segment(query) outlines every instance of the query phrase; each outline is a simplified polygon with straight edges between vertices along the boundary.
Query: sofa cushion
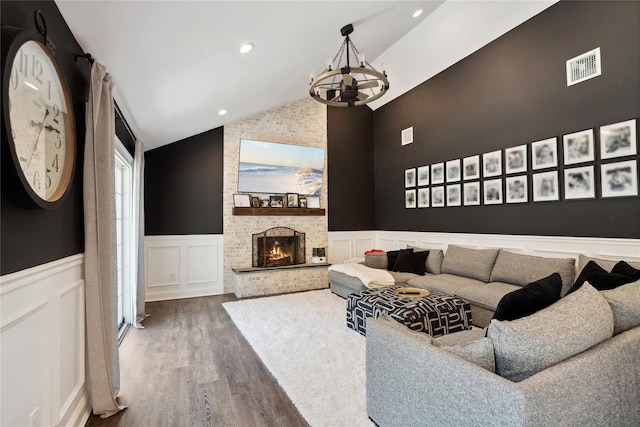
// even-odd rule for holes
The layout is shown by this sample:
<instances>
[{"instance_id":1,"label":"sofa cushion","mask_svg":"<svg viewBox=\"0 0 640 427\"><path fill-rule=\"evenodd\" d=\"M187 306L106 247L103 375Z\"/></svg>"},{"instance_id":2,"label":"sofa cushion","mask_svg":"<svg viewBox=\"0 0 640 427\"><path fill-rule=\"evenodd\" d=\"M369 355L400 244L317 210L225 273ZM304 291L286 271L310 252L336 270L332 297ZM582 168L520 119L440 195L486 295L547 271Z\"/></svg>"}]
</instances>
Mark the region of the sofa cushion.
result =
<instances>
[{"instance_id":1,"label":"sofa cushion","mask_svg":"<svg viewBox=\"0 0 640 427\"><path fill-rule=\"evenodd\" d=\"M459 288L474 286L481 286L486 285L484 282L474 279L447 274L441 274L435 275L416 276L407 281L407 285L414 286L432 291L454 296L455 296Z\"/></svg>"},{"instance_id":2,"label":"sofa cushion","mask_svg":"<svg viewBox=\"0 0 640 427\"><path fill-rule=\"evenodd\" d=\"M580 273L589 261L593 261L595 262L608 272L610 272L615 265L619 261L610 260L599 258L591 257L580 254L578 258L578 266L577 271ZM640 269L640 262L631 262L627 261L629 265L637 269Z\"/></svg>"},{"instance_id":3,"label":"sofa cushion","mask_svg":"<svg viewBox=\"0 0 640 427\"><path fill-rule=\"evenodd\" d=\"M479 250L466 248L454 245L449 245L443 259L441 272L476 279L485 282L489 282L492 270L498 253L498 249L485 249Z\"/></svg>"},{"instance_id":4,"label":"sofa cushion","mask_svg":"<svg viewBox=\"0 0 640 427\"><path fill-rule=\"evenodd\" d=\"M575 258L552 258L518 254L506 251L501 249L497 257L495 264L491 273L491 281L498 281L515 284L523 286L548 276L555 272L559 273L562 279L563 289L562 295L565 295L572 285L575 277Z\"/></svg>"},{"instance_id":5,"label":"sofa cushion","mask_svg":"<svg viewBox=\"0 0 640 427\"><path fill-rule=\"evenodd\" d=\"M457 344L465 344L486 337L486 328L472 328L474 329L465 330L447 334L436 337L433 340L434 344L440 346L449 346Z\"/></svg>"},{"instance_id":6,"label":"sofa cushion","mask_svg":"<svg viewBox=\"0 0 640 427\"><path fill-rule=\"evenodd\" d=\"M556 303L530 316L511 321L492 320L488 328L487 336L492 339L495 353L496 373L513 381L521 381L541 371L589 348L611 337L613 333L613 314L608 302L598 291L589 284L585 284L577 291L563 298Z\"/></svg>"},{"instance_id":7,"label":"sofa cushion","mask_svg":"<svg viewBox=\"0 0 640 427\"><path fill-rule=\"evenodd\" d=\"M482 282L481 286L470 286L458 288L455 293L455 295L467 301L473 305L494 311L503 297L507 294L516 290L521 289L521 287L516 285L500 282L491 282L486 284Z\"/></svg>"},{"instance_id":8,"label":"sofa cushion","mask_svg":"<svg viewBox=\"0 0 640 427\"><path fill-rule=\"evenodd\" d=\"M424 251L414 252L412 248L407 250L401 250L394 266L393 271L398 272L407 272L419 275L425 275L426 261L429 251Z\"/></svg>"},{"instance_id":9,"label":"sofa cushion","mask_svg":"<svg viewBox=\"0 0 640 427\"><path fill-rule=\"evenodd\" d=\"M495 372L495 361L493 343L490 338L480 338L480 339L464 343L459 343L451 345L441 345L434 340L434 344L443 350L453 354L461 358L477 365L491 372Z\"/></svg>"},{"instance_id":10,"label":"sofa cushion","mask_svg":"<svg viewBox=\"0 0 640 427\"><path fill-rule=\"evenodd\" d=\"M626 284L612 290L601 291L601 293L609 303L613 313L614 321L614 335L615 335L638 326L640 326L640 280Z\"/></svg>"},{"instance_id":11,"label":"sofa cushion","mask_svg":"<svg viewBox=\"0 0 640 427\"><path fill-rule=\"evenodd\" d=\"M581 272L572 288L569 291L570 294L580 288L584 283L588 282L598 290L606 290L613 289L624 284L633 282L634 280L633 275L630 276L624 275L630 273L624 266L631 268L623 261L615 264L611 272L609 273L594 261L589 261ZM625 274L619 274L614 271L622 271ZM620 267L617 266L622 263L625 263Z\"/></svg>"},{"instance_id":12,"label":"sofa cushion","mask_svg":"<svg viewBox=\"0 0 640 427\"><path fill-rule=\"evenodd\" d=\"M395 284L405 284L411 279L418 277L420 277L413 273L403 272L397 272L392 271L388 272L390 273L394 280Z\"/></svg>"},{"instance_id":13,"label":"sofa cushion","mask_svg":"<svg viewBox=\"0 0 640 427\"><path fill-rule=\"evenodd\" d=\"M444 256L444 252L440 249L429 249L423 248L407 245L407 248L411 248L414 249L414 252L429 251L429 254L426 261L425 271L429 273L436 274L441 274L441 270L442 262Z\"/></svg>"},{"instance_id":14,"label":"sofa cushion","mask_svg":"<svg viewBox=\"0 0 640 427\"><path fill-rule=\"evenodd\" d=\"M365 265L372 268L383 269L387 269L388 265L388 258L386 252L372 252L374 253L369 253L365 255Z\"/></svg>"},{"instance_id":15,"label":"sofa cushion","mask_svg":"<svg viewBox=\"0 0 640 427\"><path fill-rule=\"evenodd\" d=\"M530 315L557 302L560 298L560 294L562 286L562 279L558 273L554 273L549 276L531 283L519 289L506 294L499 302L492 318L499 320L513 320Z\"/></svg>"}]
</instances>

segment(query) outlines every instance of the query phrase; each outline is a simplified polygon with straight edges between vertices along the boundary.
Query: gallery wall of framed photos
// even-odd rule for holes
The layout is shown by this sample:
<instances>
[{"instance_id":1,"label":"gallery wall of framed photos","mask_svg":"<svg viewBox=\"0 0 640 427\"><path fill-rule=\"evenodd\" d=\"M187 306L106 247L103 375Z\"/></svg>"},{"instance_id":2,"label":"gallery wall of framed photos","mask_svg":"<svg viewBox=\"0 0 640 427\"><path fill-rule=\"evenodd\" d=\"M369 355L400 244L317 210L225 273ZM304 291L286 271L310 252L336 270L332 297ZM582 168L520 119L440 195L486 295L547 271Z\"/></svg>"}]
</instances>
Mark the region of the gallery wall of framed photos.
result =
<instances>
[{"instance_id":1,"label":"gallery wall of framed photos","mask_svg":"<svg viewBox=\"0 0 640 427\"><path fill-rule=\"evenodd\" d=\"M640 40L637 36L640 23L640 2L559 2L406 94L374 112L376 219L378 229L497 234L640 238L639 154L640 82ZM603 74L574 85L566 85L565 61L597 47L602 51ZM401 131L413 126L413 143L401 145Z\"/></svg>"}]
</instances>

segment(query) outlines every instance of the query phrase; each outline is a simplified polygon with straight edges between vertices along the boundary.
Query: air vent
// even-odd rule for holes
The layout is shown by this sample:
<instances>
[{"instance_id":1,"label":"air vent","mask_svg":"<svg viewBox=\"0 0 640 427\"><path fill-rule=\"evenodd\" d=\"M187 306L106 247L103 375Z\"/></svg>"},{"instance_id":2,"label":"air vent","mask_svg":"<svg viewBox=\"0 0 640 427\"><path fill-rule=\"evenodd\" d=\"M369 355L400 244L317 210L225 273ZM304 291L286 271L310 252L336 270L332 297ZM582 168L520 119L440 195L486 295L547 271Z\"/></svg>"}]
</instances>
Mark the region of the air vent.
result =
<instances>
[{"instance_id":1,"label":"air vent","mask_svg":"<svg viewBox=\"0 0 640 427\"><path fill-rule=\"evenodd\" d=\"M601 75L601 66L600 47L571 59L566 62L567 82L567 86L569 86L592 78Z\"/></svg>"},{"instance_id":2,"label":"air vent","mask_svg":"<svg viewBox=\"0 0 640 427\"><path fill-rule=\"evenodd\" d=\"M402 145L406 145L412 143L413 141L413 127L411 127L403 130L402 129L401 136L401 141Z\"/></svg>"}]
</instances>

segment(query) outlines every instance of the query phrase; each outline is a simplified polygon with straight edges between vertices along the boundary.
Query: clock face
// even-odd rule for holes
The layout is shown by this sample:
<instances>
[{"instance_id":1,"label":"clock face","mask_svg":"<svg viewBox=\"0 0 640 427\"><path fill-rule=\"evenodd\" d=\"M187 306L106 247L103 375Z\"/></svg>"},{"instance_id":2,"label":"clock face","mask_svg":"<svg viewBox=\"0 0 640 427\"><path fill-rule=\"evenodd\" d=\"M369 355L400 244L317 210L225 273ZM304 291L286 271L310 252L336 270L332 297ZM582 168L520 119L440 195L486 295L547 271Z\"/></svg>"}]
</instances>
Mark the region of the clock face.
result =
<instances>
[{"instance_id":1,"label":"clock face","mask_svg":"<svg viewBox=\"0 0 640 427\"><path fill-rule=\"evenodd\" d=\"M57 69L48 50L40 42L29 40L22 44L13 58L8 87L8 104L10 123L10 130L18 165L31 189L42 200L52 202L61 198L69 184L74 158L74 142L71 108Z\"/></svg>"}]
</instances>

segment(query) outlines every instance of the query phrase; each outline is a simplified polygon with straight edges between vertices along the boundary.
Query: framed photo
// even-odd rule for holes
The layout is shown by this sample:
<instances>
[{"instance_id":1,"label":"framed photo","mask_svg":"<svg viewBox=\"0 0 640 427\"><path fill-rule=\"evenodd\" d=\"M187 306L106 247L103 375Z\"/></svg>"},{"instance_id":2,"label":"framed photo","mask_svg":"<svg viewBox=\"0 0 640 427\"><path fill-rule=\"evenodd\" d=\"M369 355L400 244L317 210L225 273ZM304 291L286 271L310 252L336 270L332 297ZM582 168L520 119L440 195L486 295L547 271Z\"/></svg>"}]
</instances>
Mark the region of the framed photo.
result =
<instances>
[{"instance_id":1,"label":"framed photo","mask_svg":"<svg viewBox=\"0 0 640 427\"><path fill-rule=\"evenodd\" d=\"M410 190L405 190L405 208L416 208L416 192L415 188Z\"/></svg>"},{"instance_id":2,"label":"framed photo","mask_svg":"<svg viewBox=\"0 0 640 427\"><path fill-rule=\"evenodd\" d=\"M549 172L537 173L533 175L533 202L542 201L546 201L559 200L558 179L558 171L551 171Z\"/></svg>"},{"instance_id":3,"label":"framed photo","mask_svg":"<svg viewBox=\"0 0 640 427\"><path fill-rule=\"evenodd\" d=\"M287 193L286 198L287 196L287 207L290 208L298 208L299 206L299 195L296 193Z\"/></svg>"},{"instance_id":4,"label":"framed photo","mask_svg":"<svg viewBox=\"0 0 640 427\"><path fill-rule=\"evenodd\" d=\"M459 158L455 160L451 160L446 162L446 182L457 182L461 180L461 175L460 166L461 162Z\"/></svg>"},{"instance_id":5,"label":"framed photo","mask_svg":"<svg viewBox=\"0 0 640 427\"><path fill-rule=\"evenodd\" d=\"M430 179L430 172L428 164L427 166L422 166L418 168L418 186L424 186L429 185Z\"/></svg>"},{"instance_id":6,"label":"framed photo","mask_svg":"<svg viewBox=\"0 0 640 427\"><path fill-rule=\"evenodd\" d=\"M593 129L590 129L566 135L563 136L563 144L564 164L567 165L586 162L594 160L594 136Z\"/></svg>"},{"instance_id":7,"label":"framed photo","mask_svg":"<svg viewBox=\"0 0 640 427\"><path fill-rule=\"evenodd\" d=\"M439 163L431 165L431 183L434 184L440 184L444 183L444 163Z\"/></svg>"},{"instance_id":8,"label":"framed photo","mask_svg":"<svg viewBox=\"0 0 640 427\"><path fill-rule=\"evenodd\" d=\"M518 146L505 149L505 174L520 173L527 171L527 148L526 144Z\"/></svg>"},{"instance_id":9,"label":"framed photo","mask_svg":"<svg viewBox=\"0 0 640 427\"><path fill-rule=\"evenodd\" d=\"M299 207L302 208L307 208L307 201L306 197L300 196L299 199Z\"/></svg>"},{"instance_id":10,"label":"framed photo","mask_svg":"<svg viewBox=\"0 0 640 427\"><path fill-rule=\"evenodd\" d=\"M405 169L405 188L410 187L415 187L416 185L416 168Z\"/></svg>"},{"instance_id":11,"label":"framed photo","mask_svg":"<svg viewBox=\"0 0 640 427\"><path fill-rule=\"evenodd\" d=\"M483 182L484 186L484 204L487 205L495 204L499 204L503 203L502 188L502 179L493 179L491 180L487 180Z\"/></svg>"},{"instance_id":12,"label":"framed photo","mask_svg":"<svg viewBox=\"0 0 640 427\"><path fill-rule=\"evenodd\" d=\"M260 206L260 199L257 197L251 197L251 207L255 208L259 208Z\"/></svg>"},{"instance_id":13,"label":"framed photo","mask_svg":"<svg viewBox=\"0 0 640 427\"><path fill-rule=\"evenodd\" d=\"M502 154L501 150L491 152L483 154L483 176L486 177L498 176L502 174Z\"/></svg>"},{"instance_id":14,"label":"framed photo","mask_svg":"<svg viewBox=\"0 0 640 427\"><path fill-rule=\"evenodd\" d=\"M266 207L266 208L270 207L270 200L268 199L260 199L260 207Z\"/></svg>"},{"instance_id":15,"label":"framed photo","mask_svg":"<svg viewBox=\"0 0 640 427\"><path fill-rule=\"evenodd\" d=\"M595 198L595 193L594 166L588 166L565 169L564 172L564 181L565 199L574 199Z\"/></svg>"},{"instance_id":16,"label":"framed photo","mask_svg":"<svg viewBox=\"0 0 640 427\"><path fill-rule=\"evenodd\" d=\"M636 130L636 119L600 127L600 141L601 159L605 159L630 155L634 155L637 153Z\"/></svg>"},{"instance_id":17,"label":"framed photo","mask_svg":"<svg viewBox=\"0 0 640 427\"><path fill-rule=\"evenodd\" d=\"M603 164L601 166L602 197L609 197L638 195L637 167L636 159L622 162Z\"/></svg>"},{"instance_id":18,"label":"framed photo","mask_svg":"<svg viewBox=\"0 0 640 427\"><path fill-rule=\"evenodd\" d=\"M539 141L531 143L532 163L532 169L540 169L553 167L557 167L557 137Z\"/></svg>"},{"instance_id":19,"label":"framed photo","mask_svg":"<svg viewBox=\"0 0 640 427\"><path fill-rule=\"evenodd\" d=\"M439 186L437 187L432 187L431 190L432 192L431 197L431 201L432 207L443 207L445 206L444 197L444 186Z\"/></svg>"},{"instance_id":20,"label":"framed photo","mask_svg":"<svg viewBox=\"0 0 640 427\"><path fill-rule=\"evenodd\" d=\"M528 200L528 190L527 192L528 184L527 175L522 175L520 176L506 177L506 203L526 203Z\"/></svg>"},{"instance_id":21,"label":"framed photo","mask_svg":"<svg viewBox=\"0 0 640 427\"><path fill-rule=\"evenodd\" d=\"M480 168L479 155L471 156L463 159L463 179L465 180L478 179L480 176Z\"/></svg>"},{"instance_id":22,"label":"framed photo","mask_svg":"<svg viewBox=\"0 0 640 427\"><path fill-rule=\"evenodd\" d=\"M251 207L251 199L249 194L241 194L237 193L233 195L234 201L234 206L237 207Z\"/></svg>"},{"instance_id":23,"label":"framed photo","mask_svg":"<svg viewBox=\"0 0 640 427\"><path fill-rule=\"evenodd\" d=\"M425 208L429 207L430 197L430 193L429 188L419 188L418 191L418 199L417 203L418 208Z\"/></svg>"},{"instance_id":24,"label":"framed photo","mask_svg":"<svg viewBox=\"0 0 640 427\"><path fill-rule=\"evenodd\" d=\"M320 208L320 198L317 196L306 196L306 203L308 208Z\"/></svg>"},{"instance_id":25,"label":"framed photo","mask_svg":"<svg viewBox=\"0 0 640 427\"><path fill-rule=\"evenodd\" d=\"M465 183L463 188L464 192L464 205L469 206L480 205L480 182L472 182L470 183Z\"/></svg>"},{"instance_id":26,"label":"framed photo","mask_svg":"<svg viewBox=\"0 0 640 427\"><path fill-rule=\"evenodd\" d=\"M454 184L452 185L447 185L446 192L447 190L447 206L461 206L461 188L460 184Z\"/></svg>"},{"instance_id":27,"label":"framed photo","mask_svg":"<svg viewBox=\"0 0 640 427\"><path fill-rule=\"evenodd\" d=\"M280 208L284 207L283 195L271 195L269 201L269 206L272 208Z\"/></svg>"}]
</instances>

